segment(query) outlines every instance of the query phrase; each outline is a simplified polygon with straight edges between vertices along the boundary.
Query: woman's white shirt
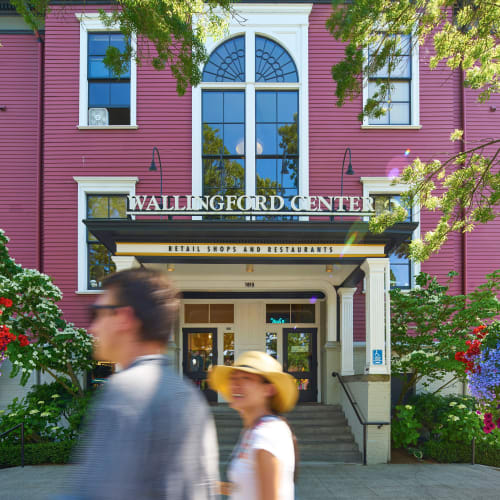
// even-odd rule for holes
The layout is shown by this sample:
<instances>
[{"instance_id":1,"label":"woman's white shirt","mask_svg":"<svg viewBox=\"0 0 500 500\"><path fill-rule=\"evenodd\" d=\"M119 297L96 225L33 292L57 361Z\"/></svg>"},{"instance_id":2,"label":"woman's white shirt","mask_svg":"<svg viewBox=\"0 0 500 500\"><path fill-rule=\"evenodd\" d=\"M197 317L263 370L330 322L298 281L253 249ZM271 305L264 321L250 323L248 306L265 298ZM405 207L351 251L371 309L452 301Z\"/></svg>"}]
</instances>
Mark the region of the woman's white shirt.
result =
<instances>
[{"instance_id":1,"label":"woman's white shirt","mask_svg":"<svg viewBox=\"0 0 500 500\"><path fill-rule=\"evenodd\" d=\"M261 419L254 428L245 431L240 442L235 449L232 460L228 469L228 478L232 484L231 500L258 500L258 489L256 471L256 450L266 450L279 460L279 500L294 500L294 479L295 457L292 434L289 427L283 420L273 416L266 416Z\"/></svg>"}]
</instances>

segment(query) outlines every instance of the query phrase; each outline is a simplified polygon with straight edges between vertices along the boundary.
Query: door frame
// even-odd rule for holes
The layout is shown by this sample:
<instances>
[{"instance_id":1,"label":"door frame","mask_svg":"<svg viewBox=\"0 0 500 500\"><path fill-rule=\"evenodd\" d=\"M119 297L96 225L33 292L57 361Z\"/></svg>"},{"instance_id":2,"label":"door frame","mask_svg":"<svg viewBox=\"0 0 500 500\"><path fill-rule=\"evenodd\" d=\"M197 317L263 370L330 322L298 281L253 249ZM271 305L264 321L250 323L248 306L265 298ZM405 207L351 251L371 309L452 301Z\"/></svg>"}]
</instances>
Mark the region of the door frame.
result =
<instances>
[{"instance_id":1,"label":"door frame","mask_svg":"<svg viewBox=\"0 0 500 500\"><path fill-rule=\"evenodd\" d=\"M186 374L185 369L187 364L188 350L188 338L189 334L202 333L212 333L212 347L213 355L212 357L214 364L218 364L218 327L182 327L182 341L183 345L182 360L182 373L184 377L193 380ZM210 389L202 391L209 402L217 402L218 397L216 392ZM206 381L206 377L201 379Z\"/></svg>"},{"instance_id":2,"label":"door frame","mask_svg":"<svg viewBox=\"0 0 500 500\"><path fill-rule=\"evenodd\" d=\"M285 365L287 367L288 362L287 333L298 333L303 332L312 334L312 343L311 350L313 358L313 365L310 372L311 376L309 378L311 385L311 401L308 400L303 402L318 402L318 379L319 359L317 347L318 343L317 341L318 331L318 327L282 327L282 345L283 367L285 372ZM303 401L300 398L301 394L299 392L299 403Z\"/></svg>"}]
</instances>

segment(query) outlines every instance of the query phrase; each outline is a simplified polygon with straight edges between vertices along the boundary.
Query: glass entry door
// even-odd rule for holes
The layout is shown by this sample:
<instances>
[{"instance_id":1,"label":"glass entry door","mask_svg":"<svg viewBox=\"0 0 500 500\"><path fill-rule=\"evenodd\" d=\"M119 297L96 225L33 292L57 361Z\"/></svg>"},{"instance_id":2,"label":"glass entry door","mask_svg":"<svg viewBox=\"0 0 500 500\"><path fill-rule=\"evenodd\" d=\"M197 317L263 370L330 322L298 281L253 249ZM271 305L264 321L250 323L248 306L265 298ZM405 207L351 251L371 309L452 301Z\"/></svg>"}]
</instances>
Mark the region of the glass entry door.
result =
<instances>
[{"instance_id":1,"label":"glass entry door","mask_svg":"<svg viewBox=\"0 0 500 500\"><path fill-rule=\"evenodd\" d=\"M217 402L217 393L209 389L207 381L207 373L210 366L217 363L217 328L183 328L183 373L187 377L204 393L208 401L213 402Z\"/></svg>"},{"instance_id":2,"label":"glass entry door","mask_svg":"<svg viewBox=\"0 0 500 500\"><path fill-rule=\"evenodd\" d=\"M283 364L284 370L296 378L297 385L299 389L299 402L317 402L317 328L301 328L297 327L295 328L283 328L283 355L284 360Z\"/></svg>"}]
</instances>

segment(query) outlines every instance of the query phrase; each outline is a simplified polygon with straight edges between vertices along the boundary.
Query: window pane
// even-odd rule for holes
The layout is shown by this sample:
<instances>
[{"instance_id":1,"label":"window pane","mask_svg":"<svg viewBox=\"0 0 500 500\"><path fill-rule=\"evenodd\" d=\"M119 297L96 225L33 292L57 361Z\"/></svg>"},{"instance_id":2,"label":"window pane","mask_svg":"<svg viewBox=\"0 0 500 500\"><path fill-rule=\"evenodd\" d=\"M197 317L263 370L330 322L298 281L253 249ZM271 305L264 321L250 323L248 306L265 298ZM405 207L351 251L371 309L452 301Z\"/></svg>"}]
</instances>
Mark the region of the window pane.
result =
<instances>
[{"instance_id":1,"label":"window pane","mask_svg":"<svg viewBox=\"0 0 500 500\"><path fill-rule=\"evenodd\" d=\"M185 323L209 323L209 304L185 304L184 308L185 316Z\"/></svg>"},{"instance_id":2,"label":"window pane","mask_svg":"<svg viewBox=\"0 0 500 500\"><path fill-rule=\"evenodd\" d=\"M122 54L125 52L125 38L123 34L119 33L112 33L114 34L110 34L110 45L117 48Z\"/></svg>"},{"instance_id":3,"label":"window pane","mask_svg":"<svg viewBox=\"0 0 500 500\"><path fill-rule=\"evenodd\" d=\"M243 124L228 124L224 126L224 154L235 155L244 154L244 137L245 132Z\"/></svg>"},{"instance_id":4,"label":"window pane","mask_svg":"<svg viewBox=\"0 0 500 500\"><path fill-rule=\"evenodd\" d=\"M94 82L89 82L89 107L108 107L110 104L110 83Z\"/></svg>"},{"instance_id":5,"label":"window pane","mask_svg":"<svg viewBox=\"0 0 500 500\"><path fill-rule=\"evenodd\" d=\"M224 92L224 123L245 123L244 108L244 92Z\"/></svg>"},{"instance_id":6,"label":"window pane","mask_svg":"<svg viewBox=\"0 0 500 500\"><path fill-rule=\"evenodd\" d=\"M391 101L398 101L409 102L410 98L410 86L409 82L391 82Z\"/></svg>"},{"instance_id":7,"label":"window pane","mask_svg":"<svg viewBox=\"0 0 500 500\"><path fill-rule=\"evenodd\" d=\"M88 47L89 55L104 55L109 45L109 34L105 34L89 33L88 36Z\"/></svg>"},{"instance_id":8,"label":"window pane","mask_svg":"<svg viewBox=\"0 0 500 500\"><path fill-rule=\"evenodd\" d=\"M202 121L205 123L219 123L223 121L223 92L212 92L204 91L203 94L203 110Z\"/></svg>"},{"instance_id":9,"label":"window pane","mask_svg":"<svg viewBox=\"0 0 500 500\"><path fill-rule=\"evenodd\" d=\"M218 46L212 53L204 68L202 78L203 82L240 81L245 81L245 45L244 36L238 36L227 41Z\"/></svg>"},{"instance_id":10,"label":"window pane","mask_svg":"<svg viewBox=\"0 0 500 500\"><path fill-rule=\"evenodd\" d=\"M224 332L224 344L223 359L224 365L228 366L232 366L234 363L234 332Z\"/></svg>"},{"instance_id":11,"label":"window pane","mask_svg":"<svg viewBox=\"0 0 500 500\"><path fill-rule=\"evenodd\" d=\"M276 121L283 122L293 122L298 109L298 93L294 91L295 92L277 92L277 104L278 116Z\"/></svg>"},{"instance_id":12,"label":"window pane","mask_svg":"<svg viewBox=\"0 0 500 500\"><path fill-rule=\"evenodd\" d=\"M90 79L109 78L109 70L104 64L103 60L103 56L89 56L89 61L88 78Z\"/></svg>"},{"instance_id":13,"label":"window pane","mask_svg":"<svg viewBox=\"0 0 500 500\"><path fill-rule=\"evenodd\" d=\"M409 264L391 264L390 268L391 282L391 286L393 287L410 288L410 268Z\"/></svg>"},{"instance_id":14,"label":"window pane","mask_svg":"<svg viewBox=\"0 0 500 500\"><path fill-rule=\"evenodd\" d=\"M210 323L234 323L234 304L210 304Z\"/></svg>"},{"instance_id":15,"label":"window pane","mask_svg":"<svg viewBox=\"0 0 500 500\"><path fill-rule=\"evenodd\" d=\"M257 124L256 128L257 144L257 154L277 154L277 128L275 124Z\"/></svg>"},{"instance_id":16,"label":"window pane","mask_svg":"<svg viewBox=\"0 0 500 500\"><path fill-rule=\"evenodd\" d=\"M278 155L286 154L286 156L294 155L298 155L298 145L297 122L293 123L285 124L281 123L277 127Z\"/></svg>"},{"instance_id":17,"label":"window pane","mask_svg":"<svg viewBox=\"0 0 500 500\"><path fill-rule=\"evenodd\" d=\"M290 304L266 304L266 323L290 323Z\"/></svg>"},{"instance_id":18,"label":"window pane","mask_svg":"<svg viewBox=\"0 0 500 500\"><path fill-rule=\"evenodd\" d=\"M397 38L397 48L401 55L411 55L411 36L409 35L399 35Z\"/></svg>"},{"instance_id":19,"label":"window pane","mask_svg":"<svg viewBox=\"0 0 500 500\"><path fill-rule=\"evenodd\" d=\"M409 103L394 103L391 105L390 116L390 124L410 124L410 109Z\"/></svg>"},{"instance_id":20,"label":"window pane","mask_svg":"<svg viewBox=\"0 0 500 500\"><path fill-rule=\"evenodd\" d=\"M92 288L100 288L103 278L110 273L115 271L115 266L110 257L110 252L101 243L93 243L88 245L89 287Z\"/></svg>"},{"instance_id":21,"label":"window pane","mask_svg":"<svg viewBox=\"0 0 500 500\"><path fill-rule=\"evenodd\" d=\"M311 333L297 333L288 333L287 351L288 361L288 372L302 372L311 370L312 352Z\"/></svg>"},{"instance_id":22,"label":"window pane","mask_svg":"<svg viewBox=\"0 0 500 500\"><path fill-rule=\"evenodd\" d=\"M130 124L130 106L125 108L108 108L109 118L109 125L126 125Z\"/></svg>"},{"instance_id":23,"label":"window pane","mask_svg":"<svg viewBox=\"0 0 500 500\"><path fill-rule=\"evenodd\" d=\"M277 359L277 333L275 332L266 332L266 353L271 356Z\"/></svg>"},{"instance_id":24,"label":"window pane","mask_svg":"<svg viewBox=\"0 0 500 500\"><path fill-rule=\"evenodd\" d=\"M111 106L122 107L126 107L130 106L130 82L112 82L110 90L111 90Z\"/></svg>"},{"instance_id":25,"label":"window pane","mask_svg":"<svg viewBox=\"0 0 500 500\"><path fill-rule=\"evenodd\" d=\"M385 115L380 116L379 118L371 117L369 120L369 124L374 125L382 125L389 124L389 113L390 112L386 111ZM387 109L387 104L383 107Z\"/></svg>"},{"instance_id":26,"label":"window pane","mask_svg":"<svg viewBox=\"0 0 500 500\"><path fill-rule=\"evenodd\" d=\"M411 60L410 56L402 56L400 59L399 57L397 63L394 67L390 76L393 78L411 78Z\"/></svg>"},{"instance_id":27,"label":"window pane","mask_svg":"<svg viewBox=\"0 0 500 500\"><path fill-rule=\"evenodd\" d=\"M108 197L100 195L87 195L87 218L108 218Z\"/></svg>"},{"instance_id":28,"label":"window pane","mask_svg":"<svg viewBox=\"0 0 500 500\"><path fill-rule=\"evenodd\" d=\"M315 323L315 304L291 304L291 323Z\"/></svg>"},{"instance_id":29,"label":"window pane","mask_svg":"<svg viewBox=\"0 0 500 500\"><path fill-rule=\"evenodd\" d=\"M256 122L277 122L276 109L276 92L258 91L260 92L256 92Z\"/></svg>"},{"instance_id":30,"label":"window pane","mask_svg":"<svg viewBox=\"0 0 500 500\"><path fill-rule=\"evenodd\" d=\"M259 185L259 178L261 182L261 186L257 185L257 188L275 188L275 182L277 178L276 164L278 160L274 159L258 159L256 162L258 183Z\"/></svg>"},{"instance_id":31,"label":"window pane","mask_svg":"<svg viewBox=\"0 0 500 500\"><path fill-rule=\"evenodd\" d=\"M125 196L111 196L109 204L109 218L126 218L126 206L127 202Z\"/></svg>"},{"instance_id":32,"label":"window pane","mask_svg":"<svg viewBox=\"0 0 500 500\"><path fill-rule=\"evenodd\" d=\"M285 49L275 42L261 36L256 36L255 41L255 81L280 82L297 82L298 78L297 71L294 63L290 56Z\"/></svg>"},{"instance_id":33,"label":"window pane","mask_svg":"<svg viewBox=\"0 0 500 500\"><path fill-rule=\"evenodd\" d=\"M222 148L223 144L222 133L222 124L211 124L203 123L203 155L220 155Z\"/></svg>"}]
</instances>

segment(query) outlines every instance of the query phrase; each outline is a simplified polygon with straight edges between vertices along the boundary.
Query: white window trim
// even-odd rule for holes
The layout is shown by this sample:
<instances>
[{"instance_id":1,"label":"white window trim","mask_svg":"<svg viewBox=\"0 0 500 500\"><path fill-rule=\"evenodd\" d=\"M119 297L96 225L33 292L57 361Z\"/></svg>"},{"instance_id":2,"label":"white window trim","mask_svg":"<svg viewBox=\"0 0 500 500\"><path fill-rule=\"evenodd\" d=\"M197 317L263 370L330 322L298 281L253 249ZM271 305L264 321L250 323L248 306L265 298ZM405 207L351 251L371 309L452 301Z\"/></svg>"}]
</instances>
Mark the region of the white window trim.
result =
<instances>
[{"instance_id":1,"label":"white window trim","mask_svg":"<svg viewBox=\"0 0 500 500\"><path fill-rule=\"evenodd\" d=\"M140 181L138 177L86 177L76 176L72 178L78 183L78 287L76 293L85 294L100 293L100 290L92 290L88 288L87 278L88 262L86 232L86 227L82 220L86 219L87 209L86 202L88 194L114 194L135 195L136 182Z\"/></svg>"},{"instance_id":2,"label":"white window trim","mask_svg":"<svg viewBox=\"0 0 500 500\"><path fill-rule=\"evenodd\" d=\"M101 21L98 13L76 13L75 15L80 22L80 68L79 91L79 123L77 128L83 130L87 129L91 130L104 129L137 129L137 67L135 58L131 57L130 72L130 125L112 125L105 127L88 126L88 81L87 77L88 39L88 32L105 31L119 31L119 26L107 27ZM134 35L131 41L132 48L135 54L136 48L136 38Z\"/></svg>"},{"instance_id":3,"label":"white window trim","mask_svg":"<svg viewBox=\"0 0 500 500\"><path fill-rule=\"evenodd\" d=\"M363 196L370 196L370 194L379 194L398 195L408 190L408 185L399 183L393 185L393 178L385 177L361 177L360 180L363 186ZM420 237L420 206L416 201L412 207L412 222L416 222L419 224L412 234L412 240L419 239ZM415 288L415 278L421 271L421 263L411 260L411 289Z\"/></svg>"},{"instance_id":4,"label":"white window trim","mask_svg":"<svg viewBox=\"0 0 500 500\"><path fill-rule=\"evenodd\" d=\"M381 130L386 129L391 129L395 130L399 129L406 130L418 130L422 128L420 121L420 101L419 66L419 43L413 43L414 37L416 35L412 35L412 57L411 61L412 69L412 75L410 87L410 101L411 105L410 116L410 124L404 125L392 125L388 124L382 125L369 125L369 117L365 116L361 127L363 129ZM364 74L363 81L363 110L366 105L368 98L368 77ZM364 60L368 62L368 49L364 48Z\"/></svg>"},{"instance_id":5,"label":"white window trim","mask_svg":"<svg viewBox=\"0 0 500 500\"><path fill-rule=\"evenodd\" d=\"M202 196L203 185L202 172L202 89L239 89L246 90L245 99L245 140L246 144L245 191L247 195L255 195L255 152L253 146L255 142L255 90L292 89L299 91L299 180L298 195L309 196L309 135L308 38L309 16L313 4L282 4L278 5L260 4L237 4L234 8L246 21L241 24L233 20L229 28L229 36L223 40L207 40L206 48L209 53L226 40L237 35L245 35L245 61L246 83L217 83L211 82L201 83L192 89L192 195ZM299 83L280 84L255 82L254 51L256 34L266 36L276 41L289 53L297 68ZM295 40L295 47L289 46L290 34Z\"/></svg>"}]
</instances>

